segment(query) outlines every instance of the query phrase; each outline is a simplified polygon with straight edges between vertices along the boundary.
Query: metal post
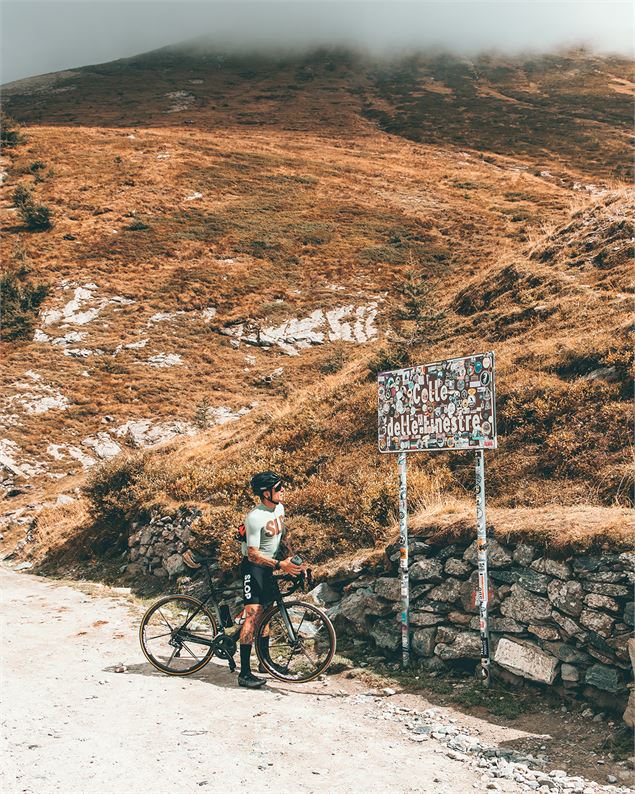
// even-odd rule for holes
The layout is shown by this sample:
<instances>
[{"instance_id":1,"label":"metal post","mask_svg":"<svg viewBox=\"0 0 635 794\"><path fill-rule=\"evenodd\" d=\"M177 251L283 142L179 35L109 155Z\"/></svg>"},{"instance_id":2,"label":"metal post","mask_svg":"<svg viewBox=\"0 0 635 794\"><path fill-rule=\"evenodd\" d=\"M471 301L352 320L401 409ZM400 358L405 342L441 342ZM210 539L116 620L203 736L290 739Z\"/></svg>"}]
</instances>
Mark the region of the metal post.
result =
<instances>
[{"instance_id":1,"label":"metal post","mask_svg":"<svg viewBox=\"0 0 635 794\"><path fill-rule=\"evenodd\" d=\"M475 480L477 525L479 604L479 623L482 649L481 650L482 678L485 686L490 686L490 662L488 612L488 591L487 542L485 508L485 485L484 462L484 451L479 449L476 453L476 476Z\"/></svg>"},{"instance_id":2,"label":"metal post","mask_svg":"<svg viewBox=\"0 0 635 794\"><path fill-rule=\"evenodd\" d=\"M402 613L401 617L402 625L402 663L405 670L409 665L410 648L409 635L409 590L407 506L406 456L405 451L398 454L399 484L399 512L400 534L400 563Z\"/></svg>"}]
</instances>

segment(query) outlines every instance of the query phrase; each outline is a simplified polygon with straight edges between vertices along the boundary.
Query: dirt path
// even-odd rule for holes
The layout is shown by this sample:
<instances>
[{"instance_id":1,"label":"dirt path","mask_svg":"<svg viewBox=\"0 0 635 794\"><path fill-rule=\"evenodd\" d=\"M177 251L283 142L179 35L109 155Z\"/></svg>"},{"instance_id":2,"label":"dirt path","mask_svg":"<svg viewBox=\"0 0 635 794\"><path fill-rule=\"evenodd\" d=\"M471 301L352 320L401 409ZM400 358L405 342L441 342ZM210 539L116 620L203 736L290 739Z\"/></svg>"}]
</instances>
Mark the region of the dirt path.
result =
<instances>
[{"instance_id":1,"label":"dirt path","mask_svg":"<svg viewBox=\"0 0 635 794\"><path fill-rule=\"evenodd\" d=\"M489 786L480 769L449 756L446 746L434 740L415 743L398 719L387 718L387 703L393 711L401 706L423 710L430 706L423 697L408 695L372 697L360 682L335 676L305 686L289 687L272 683L262 691L240 690L225 664L212 662L199 673L185 679L164 676L146 663L137 643L137 627L142 609L124 592L87 584L72 586L0 568L2 603L3 792L13 794L133 794L211 791L256 793L265 791L345 794L360 792L446 792L487 791ZM482 723L482 734L495 743L528 735L516 730ZM498 779L494 785L502 792L526 792L513 780ZM128 667L125 673L113 672L120 661Z\"/></svg>"},{"instance_id":2,"label":"dirt path","mask_svg":"<svg viewBox=\"0 0 635 794\"><path fill-rule=\"evenodd\" d=\"M336 679L291 688L274 684L259 692L238 689L226 665L211 663L202 672L186 679L170 678L155 671L144 660L137 642L138 609L123 594L91 596L65 585L0 569L2 592L2 675L4 747L3 792L117 794L192 792L203 790L262 792L270 788L278 792L442 792L472 789L481 777L460 762L446 757L431 741L424 747L407 739L400 725L368 718L368 703L355 701L354 693L363 691L359 684L347 681L347 694ZM122 660L128 667L127 673L115 673L113 668ZM516 791L510 780L506 791Z\"/></svg>"}]
</instances>

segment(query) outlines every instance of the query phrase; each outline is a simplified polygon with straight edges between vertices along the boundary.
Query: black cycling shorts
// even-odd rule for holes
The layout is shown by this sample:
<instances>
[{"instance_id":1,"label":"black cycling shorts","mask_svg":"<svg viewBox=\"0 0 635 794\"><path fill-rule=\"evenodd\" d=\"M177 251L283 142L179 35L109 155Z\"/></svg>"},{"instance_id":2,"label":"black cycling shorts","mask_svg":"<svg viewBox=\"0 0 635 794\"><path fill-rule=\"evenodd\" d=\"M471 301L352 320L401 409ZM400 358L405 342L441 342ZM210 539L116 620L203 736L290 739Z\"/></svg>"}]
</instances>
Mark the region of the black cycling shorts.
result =
<instances>
[{"instance_id":1,"label":"black cycling shorts","mask_svg":"<svg viewBox=\"0 0 635 794\"><path fill-rule=\"evenodd\" d=\"M256 604L267 606L274 601L276 593L273 572L272 568L256 565L244 557L241 564L241 573L243 581L243 597L245 606Z\"/></svg>"}]
</instances>

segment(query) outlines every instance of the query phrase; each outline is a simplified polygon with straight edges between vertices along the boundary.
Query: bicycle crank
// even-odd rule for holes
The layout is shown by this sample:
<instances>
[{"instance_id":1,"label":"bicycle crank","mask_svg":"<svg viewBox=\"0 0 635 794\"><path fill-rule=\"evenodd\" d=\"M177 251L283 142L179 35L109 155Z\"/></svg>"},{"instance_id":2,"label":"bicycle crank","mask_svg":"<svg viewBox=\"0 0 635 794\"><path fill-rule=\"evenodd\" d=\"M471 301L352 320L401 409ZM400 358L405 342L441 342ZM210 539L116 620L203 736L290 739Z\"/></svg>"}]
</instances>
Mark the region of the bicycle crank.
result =
<instances>
[{"instance_id":1,"label":"bicycle crank","mask_svg":"<svg viewBox=\"0 0 635 794\"><path fill-rule=\"evenodd\" d=\"M221 634L212 640L212 647L216 656L219 658L227 660L231 671L233 672L236 667L234 660L234 656L237 649L237 645L235 640L225 634Z\"/></svg>"}]
</instances>

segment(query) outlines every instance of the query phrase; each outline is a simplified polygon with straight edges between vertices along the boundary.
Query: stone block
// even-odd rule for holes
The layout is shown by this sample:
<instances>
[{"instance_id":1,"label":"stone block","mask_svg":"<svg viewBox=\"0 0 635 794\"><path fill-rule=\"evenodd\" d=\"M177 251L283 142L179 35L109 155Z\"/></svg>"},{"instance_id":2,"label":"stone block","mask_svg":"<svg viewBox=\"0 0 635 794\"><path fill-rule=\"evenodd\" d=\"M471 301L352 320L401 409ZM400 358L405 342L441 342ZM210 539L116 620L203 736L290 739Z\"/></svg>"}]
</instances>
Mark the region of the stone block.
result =
<instances>
[{"instance_id":1,"label":"stone block","mask_svg":"<svg viewBox=\"0 0 635 794\"><path fill-rule=\"evenodd\" d=\"M584 581L583 588L586 592L589 592L612 597L626 597L632 594L632 589L623 585L599 582Z\"/></svg>"},{"instance_id":2,"label":"stone block","mask_svg":"<svg viewBox=\"0 0 635 794\"><path fill-rule=\"evenodd\" d=\"M435 559L421 559L413 564L408 571L411 581L441 582L443 579L443 566L441 562Z\"/></svg>"},{"instance_id":3,"label":"stone block","mask_svg":"<svg viewBox=\"0 0 635 794\"><path fill-rule=\"evenodd\" d=\"M186 571L186 566L183 561L182 556L178 554L174 554L167 558L164 563L164 566L169 576L175 576Z\"/></svg>"},{"instance_id":4,"label":"stone block","mask_svg":"<svg viewBox=\"0 0 635 794\"><path fill-rule=\"evenodd\" d=\"M375 581L373 589L377 595L390 601L399 601L401 598L400 590L401 584L399 578L380 577Z\"/></svg>"},{"instance_id":5,"label":"stone block","mask_svg":"<svg viewBox=\"0 0 635 794\"><path fill-rule=\"evenodd\" d=\"M501 608L502 614L520 622L540 622L550 620L552 611L549 601L526 590L518 585L513 585L511 595L502 603Z\"/></svg>"},{"instance_id":6,"label":"stone block","mask_svg":"<svg viewBox=\"0 0 635 794\"><path fill-rule=\"evenodd\" d=\"M570 664L564 663L561 666L561 677L563 681L575 682L579 681L580 675L579 669Z\"/></svg>"},{"instance_id":7,"label":"stone block","mask_svg":"<svg viewBox=\"0 0 635 794\"><path fill-rule=\"evenodd\" d=\"M435 655L445 661L465 658L476 659L481 658L481 645L480 634L473 632L462 632L457 634L453 642L449 644L438 642L434 650ZM438 639L438 629L437 634Z\"/></svg>"},{"instance_id":8,"label":"stone block","mask_svg":"<svg viewBox=\"0 0 635 794\"><path fill-rule=\"evenodd\" d=\"M326 582L322 582L315 587L308 595L317 603L323 605L327 605L335 602L340 599L340 594Z\"/></svg>"},{"instance_id":9,"label":"stone block","mask_svg":"<svg viewBox=\"0 0 635 794\"><path fill-rule=\"evenodd\" d=\"M514 640L502 638L497 647L494 659L496 663L515 674L541 683L552 684L558 671L558 660L531 642Z\"/></svg>"},{"instance_id":10,"label":"stone block","mask_svg":"<svg viewBox=\"0 0 635 794\"><path fill-rule=\"evenodd\" d=\"M584 577L586 580L600 583L618 583L627 579L627 572L623 571L613 571L609 570L607 571L599 571L590 573Z\"/></svg>"},{"instance_id":11,"label":"stone block","mask_svg":"<svg viewBox=\"0 0 635 794\"><path fill-rule=\"evenodd\" d=\"M519 571L516 579L516 583L522 586L524 589L541 594L547 593L548 584L550 580L548 576L531 570L532 569L524 569Z\"/></svg>"},{"instance_id":12,"label":"stone block","mask_svg":"<svg viewBox=\"0 0 635 794\"><path fill-rule=\"evenodd\" d=\"M474 570L469 580L461 582L461 601L464 611L468 612L477 613L478 609L479 596L478 589L478 572ZM488 602L490 610L494 608L501 602L497 593L508 585L503 585L499 588L495 589L492 585L490 580L488 594Z\"/></svg>"},{"instance_id":13,"label":"stone block","mask_svg":"<svg viewBox=\"0 0 635 794\"><path fill-rule=\"evenodd\" d=\"M490 616L488 620L489 631L502 634L509 633L522 633L525 631L525 627L511 618L495 616ZM478 616L473 616L470 623L470 628L474 630L479 630L480 624Z\"/></svg>"},{"instance_id":14,"label":"stone block","mask_svg":"<svg viewBox=\"0 0 635 794\"><path fill-rule=\"evenodd\" d=\"M392 611L392 606L379 598L370 588L360 588L345 596L340 603L340 611L338 617L346 619L357 632L364 633L366 630L366 618L370 616L384 616L388 614Z\"/></svg>"},{"instance_id":15,"label":"stone block","mask_svg":"<svg viewBox=\"0 0 635 794\"><path fill-rule=\"evenodd\" d=\"M380 620L376 622L369 632L378 647L393 652L397 650L401 645L401 624L395 619L391 620Z\"/></svg>"},{"instance_id":16,"label":"stone block","mask_svg":"<svg viewBox=\"0 0 635 794\"><path fill-rule=\"evenodd\" d=\"M594 593L588 593L584 599L584 604L593 609L600 609L614 612L618 612L620 609L618 602L608 596L601 595Z\"/></svg>"},{"instance_id":17,"label":"stone block","mask_svg":"<svg viewBox=\"0 0 635 794\"><path fill-rule=\"evenodd\" d=\"M449 558L446 562L444 568L445 573L451 576L458 577L464 577L469 575L472 571L472 567L468 562L455 558Z\"/></svg>"},{"instance_id":18,"label":"stone block","mask_svg":"<svg viewBox=\"0 0 635 794\"><path fill-rule=\"evenodd\" d=\"M523 567L527 566L532 562L536 555L536 550L534 546L530 544L524 544L522 543L517 545L512 555L514 562Z\"/></svg>"},{"instance_id":19,"label":"stone block","mask_svg":"<svg viewBox=\"0 0 635 794\"><path fill-rule=\"evenodd\" d=\"M584 574L597 570L600 566L602 562L602 557L595 555L586 555L584 556L577 556L573 561L573 569L575 573Z\"/></svg>"},{"instance_id":20,"label":"stone block","mask_svg":"<svg viewBox=\"0 0 635 794\"><path fill-rule=\"evenodd\" d=\"M572 573L571 568L567 563L549 558L545 558L544 563L544 573L562 580L566 580L570 578Z\"/></svg>"},{"instance_id":21,"label":"stone block","mask_svg":"<svg viewBox=\"0 0 635 794\"><path fill-rule=\"evenodd\" d=\"M437 631L437 641L445 643L452 643L460 633L459 631L451 627L445 626L440 626Z\"/></svg>"},{"instance_id":22,"label":"stone block","mask_svg":"<svg viewBox=\"0 0 635 794\"><path fill-rule=\"evenodd\" d=\"M611 634L611 630L615 621L612 617L603 613L592 610L584 609L580 615L580 621L581 625L595 632L603 637L609 637Z\"/></svg>"},{"instance_id":23,"label":"stone block","mask_svg":"<svg viewBox=\"0 0 635 794\"><path fill-rule=\"evenodd\" d=\"M445 617L431 612L412 610L409 615L409 621L412 626L435 626L441 623L445 620Z\"/></svg>"},{"instance_id":24,"label":"stone block","mask_svg":"<svg viewBox=\"0 0 635 794\"><path fill-rule=\"evenodd\" d=\"M545 642L543 647L552 655L561 661L570 664L577 664L582 665L590 663L591 659L588 653L564 642Z\"/></svg>"},{"instance_id":25,"label":"stone block","mask_svg":"<svg viewBox=\"0 0 635 794\"><path fill-rule=\"evenodd\" d=\"M569 617L553 610L551 614L552 619L561 629L566 636L575 637L581 640L585 639L589 635L578 624Z\"/></svg>"},{"instance_id":26,"label":"stone block","mask_svg":"<svg viewBox=\"0 0 635 794\"><path fill-rule=\"evenodd\" d=\"M529 624L527 630L531 633L543 640L555 641L560 639L560 632L554 627L545 625Z\"/></svg>"},{"instance_id":27,"label":"stone block","mask_svg":"<svg viewBox=\"0 0 635 794\"><path fill-rule=\"evenodd\" d=\"M430 657L434 655L435 639L437 629L433 627L427 628L419 628L412 634L411 646L414 652L419 656L426 657Z\"/></svg>"},{"instance_id":28,"label":"stone block","mask_svg":"<svg viewBox=\"0 0 635 794\"><path fill-rule=\"evenodd\" d=\"M614 668L601 664L594 664L586 670L585 677L585 683L596 688L613 693L617 693L622 688L618 671Z\"/></svg>"},{"instance_id":29,"label":"stone block","mask_svg":"<svg viewBox=\"0 0 635 794\"><path fill-rule=\"evenodd\" d=\"M460 599L461 595L462 581L452 578L448 578L440 584L435 587L428 593L428 597L432 600L442 601L454 603Z\"/></svg>"},{"instance_id":30,"label":"stone block","mask_svg":"<svg viewBox=\"0 0 635 794\"><path fill-rule=\"evenodd\" d=\"M153 531L147 526L140 534L139 541L141 545L149 545L152 539L153 535Z\"/></svg>"},{"instance_id":31,"label":"stone block","mask_svg":"<svg viewBox=\"0 0 635 794\"><path fill-rule=\"evenodd\" d=\"M501 568L509 566L512 562L512 556L506 548L492 538L488 538L487 545L488 567L493 568ZM465 551L462 558L476 567L478 558L478 541L474 541Z\"/></svg>"},{"instance_id":32,"label":"stone block","mask_svg":"<svg viewBox=\"0 0 635 794\"><path fill-rule=\"evenodd\" d=\"M470 624L473 616L472 615L457 611L451 611L447 616L447 618L451 623L462 626L466 626Z\"/></svg>"},{"instance_id":33,"label":"stone block","mask_svg":"<svg viewBox=\"0 0 635 794\"><path fill-rule=\"evenodd\" d=\"M631 689L626 709L623 715L623 720L629 727L634 728L635 726L635 690Z\"/></svg>"},{"instance_id":34,"label":"stone block","mask_svg":"<svg viewBox=\"0 0 635 794\"><path fill-rule=\"evenodd\" d=\"M576 581L562 581L558 579L554 579L549 584L547 588L547 593L549 600L558 610L574 617L578 617L582 611L584 592L580 583Z\"/></svg>"},{"instance_id":35,"label":"stone block","mask_svg":"<svg viewBox=\"0 0 635 794\"><path fill-rule=\"evenodd\" d=\"M175 530L175 536L179 538L183 543L189 543L192 538L192 533L190 529L186 527L180 527Z\"/></svg>"}]
</instances>

